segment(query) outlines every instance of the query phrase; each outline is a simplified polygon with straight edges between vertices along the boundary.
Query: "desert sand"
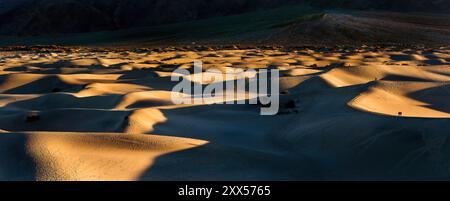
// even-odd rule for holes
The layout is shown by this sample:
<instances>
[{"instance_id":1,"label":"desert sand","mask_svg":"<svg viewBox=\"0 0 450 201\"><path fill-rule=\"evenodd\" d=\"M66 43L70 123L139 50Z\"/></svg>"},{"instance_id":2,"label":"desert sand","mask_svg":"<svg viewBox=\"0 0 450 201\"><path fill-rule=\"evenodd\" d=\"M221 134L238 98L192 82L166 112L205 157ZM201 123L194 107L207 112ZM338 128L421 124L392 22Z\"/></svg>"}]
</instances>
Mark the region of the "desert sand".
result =
<instances>
[{"instance_id":1,"label":"desert sand","mask_svg":"<svg viewBox=\"0 0 450 201\"><path fill-rule=\"evenodd\" d=\"M228 49L206 48L198 49L180 48L140 51L64 51L60 52L10 51L0 53L0 180L256 180L403 179L450 179L450 145L447 139L450 128L450 49L446 47L430 49L420 48L374 48L370 47L325 49L305 48L292 49L256 48ZM202 60L205 67L255 69L273 67L280 69L282 76L280 80L283 100L289 100L291 104L282 104L280 114L273 116L260 116L258 105L226 105L214 104L176 105L171 100L171 90L177 83L170 80L170 73L177 68L191 68L194 60Z\"/></svg>"}]
</instances>

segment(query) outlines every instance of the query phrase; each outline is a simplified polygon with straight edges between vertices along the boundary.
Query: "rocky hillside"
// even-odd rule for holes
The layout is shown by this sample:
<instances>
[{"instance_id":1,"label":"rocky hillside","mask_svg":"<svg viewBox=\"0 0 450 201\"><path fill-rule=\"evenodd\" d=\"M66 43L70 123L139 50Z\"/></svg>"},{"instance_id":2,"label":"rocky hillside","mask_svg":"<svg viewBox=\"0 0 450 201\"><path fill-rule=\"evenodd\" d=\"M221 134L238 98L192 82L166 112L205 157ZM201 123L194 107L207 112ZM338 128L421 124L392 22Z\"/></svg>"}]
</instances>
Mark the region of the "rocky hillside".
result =
<instances>
[{"instance_id":1,"label":"rocky hillside","mask_svg":"<svg viewBox=\"0 0 450 201\"><path fill-rule=\"evenodd\" d=\"M29 0L0 0L0 14L2 14L12 10L18 6L22 5L28 1L31 1Z\"/></svg>"},{"instance_id":2,"label":"rocky hillside","mask_svg":"<svg viewBox=\"0 0 450 201\"><path fill-rule=\"evenodd\" d=\"M359 45L364 44L385 45L430 45L435 46L450 45L450 15L427 13L408 13L380 11L357 11L351 10L325 11L305 6L290 6L229 16L218 17L193 21L108 31L90 33L68 34L56 34L58 35L28 37L0 36L0 46L45 44L50 45L64 45L137 46L200 45L228 45L232 44L251 45L278 45L291 46L314 45L322 46L335 45Z\"/></svg>"},{"instance_id":3,"label":"rocky hillside","mask_svg":"<svg viewBox=\"0 0 450 201\"><path fill-rule=\"evenodd\" d=\"M416 11L423 12L437 12L444 13L450 11L450 1L446 0L308 0L314 5L319 6L323 8L337 8L358 9L362 10L393 11L412 12Z\"/></svg>"},{"instance_id":4,"label":"rocky hillside","mask_svg":"<svg viewBox=\"0 0 450 201\"><path fill-rule=\"evenodd\" d=\"M329 0L169 0L52 0L0 0L0 35L7 35L30 36L60 33L75 33L125 29L136 27L142 27L209 18L244 13L256 10L271 8L291 4L308 4L321 9L330 9L334 8L345 9L379 10L402 11L441 12L450 11L450 1L446 0Z\"/></svg>"},{"instance_id":5,"label":"rocky hillside","mask_svg":"<svg viewBox=\"0 0 450 201\"><path fill-rule=\"evenodd\" d=\"M52 33L73 33L123 29L132 27L149 26L192 20L242 13L261 8L268 8L283 4L288 1L266 0L174 0L169 1L165 0L29 0L14 9L0 15L0 34L7 35L36 35Z\"/></svg>"}]
</instances>

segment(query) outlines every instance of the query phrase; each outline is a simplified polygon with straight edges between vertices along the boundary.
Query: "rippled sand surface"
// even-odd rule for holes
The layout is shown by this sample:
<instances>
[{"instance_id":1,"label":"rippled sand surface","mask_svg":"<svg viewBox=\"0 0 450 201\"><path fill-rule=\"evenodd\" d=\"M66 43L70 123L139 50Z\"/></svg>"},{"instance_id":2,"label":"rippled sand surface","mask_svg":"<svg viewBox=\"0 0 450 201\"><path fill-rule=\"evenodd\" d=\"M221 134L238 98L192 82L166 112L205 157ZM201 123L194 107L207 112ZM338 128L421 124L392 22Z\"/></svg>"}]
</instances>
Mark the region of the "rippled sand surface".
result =
<instances>
[{"instance_id":1,"label":"rippled sand surface","mask_svg":"<svg viewBox=\"0 0 450 201\"><path fill-rule=\"evenodd\" d=\"M450 179L450 145L447 139L450 128L450 52L449 48L423 49L379 48L364 47L356 49L242 49L222 49L141 51L77 52L0 52L0 180L264 180L347 179ZM177 68L192 69L194 60L201 60L206 68L228 69L233 68L251 69L276 68L280 69L281 107L279 115L261 117L259 105L232 105L214 104L176 105L171 100L171 90L178 83L171 81L171 72ZM192 79L196 84L203 81Z\"/></svg>"}]
</instances>

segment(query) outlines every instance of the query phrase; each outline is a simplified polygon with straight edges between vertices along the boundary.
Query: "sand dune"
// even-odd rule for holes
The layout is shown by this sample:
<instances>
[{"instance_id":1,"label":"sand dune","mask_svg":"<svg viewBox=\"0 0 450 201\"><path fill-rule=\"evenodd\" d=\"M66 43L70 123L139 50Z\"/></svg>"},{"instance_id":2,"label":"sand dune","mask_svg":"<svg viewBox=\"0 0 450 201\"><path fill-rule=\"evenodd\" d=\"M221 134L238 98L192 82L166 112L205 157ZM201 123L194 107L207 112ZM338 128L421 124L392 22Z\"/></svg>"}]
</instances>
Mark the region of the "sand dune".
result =
<instances>
[{"instance_id":1,"label":"sand dune","mask_svg":"<svg viewBox=\"0 0 450 201\"><path fill-rule=\"evenodd\" d=\"M2 146L7 146L1 152L2 160L10 163L3 163L3 170L0 176L3 179L15 179L19 180L23 179L52 180L137 180L153 162L157 157L161 155L192 148L206 144L206 141L179 138L148 135L95 134L88 133L84 134L78 133L23 133L21 134L5 134L1 136L0 135Z\"/></svg>"},{"instance_id":2,"label":"sand dune","mask_svg":"<svg viewBox=\"0 0 450 201\"><path fill-rule=\"evenodd\" d=\"M450 118L449 109L449 105L445 103L445 99L448 95L449 89L449 84L428 82L400 82L387 81L379 83L368 91L355 98L349 105L355 108L372 112L389 115L411 117L438 118Z\"/></svg>"},{"instance_id":3,"label":"sand dune","mask_svg":"<svg viewBox=\"0 0 450 201\"><path fill-rule=\"evenodd\" d=\"M88 51L50 53L28 52L0 53L0 180L251 180L352 179L448 179L449 144L446 135L449 129L450 113L448 102L450 98L450 51L447 47L432 49L362 47L351 49L299 49L255 48L236 50L206 48L201 51L192 49L148 51ZM281 104L280 114L273 116L259 116L259 105L189 104L176 105L171 101L172 89L177 83L170 80L171 72L178 67L191 70L195 59L203 60L204 68L239 69L279 68L280 72ZM212 81L187 77L193 83L206 84Z\"/></svg>"}]
</instances>

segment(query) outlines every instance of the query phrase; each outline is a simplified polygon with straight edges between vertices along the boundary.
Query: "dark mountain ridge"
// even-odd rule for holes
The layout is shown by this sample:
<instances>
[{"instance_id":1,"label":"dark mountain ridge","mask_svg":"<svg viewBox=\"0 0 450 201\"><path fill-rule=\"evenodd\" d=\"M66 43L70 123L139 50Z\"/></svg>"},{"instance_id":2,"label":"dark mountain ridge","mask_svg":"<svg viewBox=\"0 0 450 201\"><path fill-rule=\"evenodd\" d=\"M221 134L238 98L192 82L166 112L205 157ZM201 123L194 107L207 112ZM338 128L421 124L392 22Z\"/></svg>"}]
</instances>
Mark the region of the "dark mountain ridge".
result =
<instances>
[{"instance_id":1,"label":"dark mountain ridge","mask_svg":"<svg viewBox=\"0 0 450 201\"><path fill-rule=\"evenodd\" d=\"M4 8L0 15L0 35L33 36L60 33L78 33L125 29L136 27L151 26L231 15L272 8L293 4L305 4L322 9L331 9L335 8L344 9L377 10L411 12L440 12L444 13L450 11L450 1L446 0L322 0L18 0L0 0L0 7Z\"/></svg>"}]
</instances>

